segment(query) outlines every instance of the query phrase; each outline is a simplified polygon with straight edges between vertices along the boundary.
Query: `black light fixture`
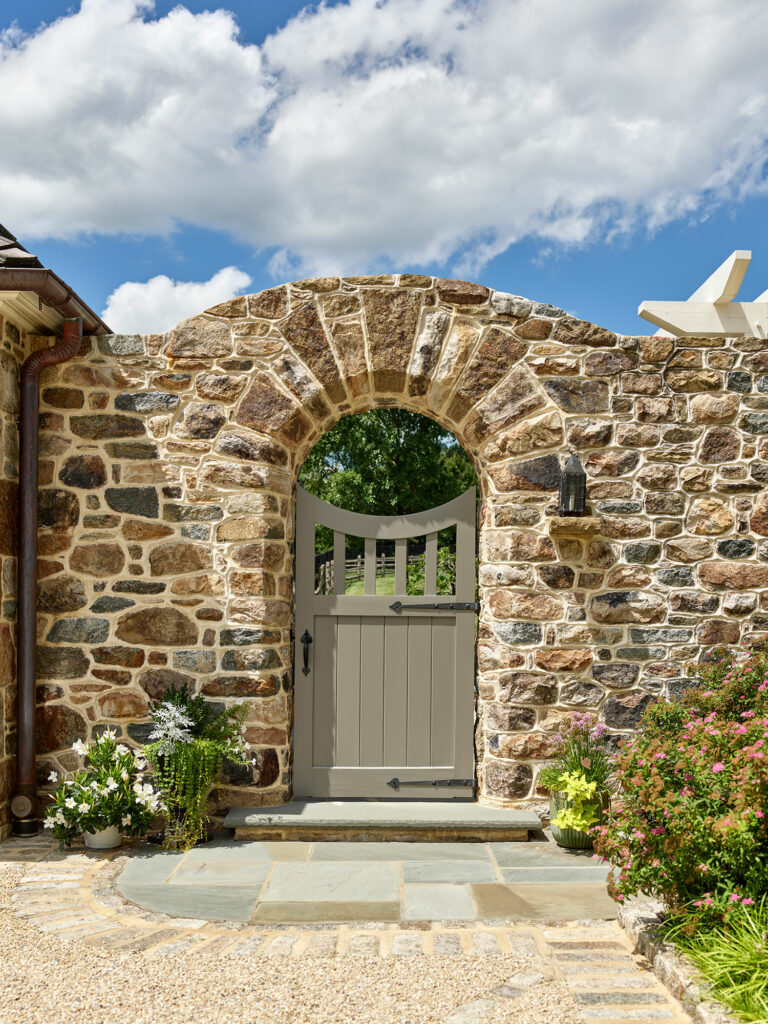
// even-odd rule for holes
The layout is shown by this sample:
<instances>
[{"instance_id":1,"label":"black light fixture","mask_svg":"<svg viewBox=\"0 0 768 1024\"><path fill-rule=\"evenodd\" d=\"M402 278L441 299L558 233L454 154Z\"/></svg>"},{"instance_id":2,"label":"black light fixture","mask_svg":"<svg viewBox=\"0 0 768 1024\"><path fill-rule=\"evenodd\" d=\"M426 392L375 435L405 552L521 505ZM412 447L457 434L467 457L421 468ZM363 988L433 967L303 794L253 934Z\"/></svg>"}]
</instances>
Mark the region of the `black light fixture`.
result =
<instances>
[{"instance_id":1,"label":"black light fixture","mask_svg":"<svg viewBox=\"0 0 768 1024\"><path fill-rule=\"evenodd\" d=\"M572 453L567 461L561 474L559 516L577 517L585 515L586 489L586 474L576 454Z\"/></svg>"}]
</instances>

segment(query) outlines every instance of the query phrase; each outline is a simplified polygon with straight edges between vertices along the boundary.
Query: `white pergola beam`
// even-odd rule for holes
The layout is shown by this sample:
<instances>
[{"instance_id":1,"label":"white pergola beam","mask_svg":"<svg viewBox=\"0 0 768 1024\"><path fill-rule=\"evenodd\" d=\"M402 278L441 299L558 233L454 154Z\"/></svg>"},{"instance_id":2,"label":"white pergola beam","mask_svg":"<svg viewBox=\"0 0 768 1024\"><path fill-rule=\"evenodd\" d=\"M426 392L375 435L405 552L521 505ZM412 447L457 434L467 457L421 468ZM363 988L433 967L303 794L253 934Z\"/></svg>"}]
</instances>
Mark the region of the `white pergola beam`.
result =
<instances>
[{"instance_id":1,"label":"white pergola beam","mask_svg":"<svg viewBox=\"0 0 768 1024\"><path fill-rule=\"evenodd\" d=\"M768 289L753 302L736 302L735 300L751 260L751 250L735 250L685 302L645 301L638 308L639 315L661 329L657 334L677 336L722 337L746 336L768 337Z\"/></svg>"},{"instance_id":2,"label":"white pergola beam","mask_svg":"<svg viewBox=\"0 0 768 1024\"><path fill-rule=\"evenodd\" d=\"M736 297L751 260L751 250L735 250L689 298L689 301L698 301L718 304L731 303Z\"/></svg>"}]
</instances>

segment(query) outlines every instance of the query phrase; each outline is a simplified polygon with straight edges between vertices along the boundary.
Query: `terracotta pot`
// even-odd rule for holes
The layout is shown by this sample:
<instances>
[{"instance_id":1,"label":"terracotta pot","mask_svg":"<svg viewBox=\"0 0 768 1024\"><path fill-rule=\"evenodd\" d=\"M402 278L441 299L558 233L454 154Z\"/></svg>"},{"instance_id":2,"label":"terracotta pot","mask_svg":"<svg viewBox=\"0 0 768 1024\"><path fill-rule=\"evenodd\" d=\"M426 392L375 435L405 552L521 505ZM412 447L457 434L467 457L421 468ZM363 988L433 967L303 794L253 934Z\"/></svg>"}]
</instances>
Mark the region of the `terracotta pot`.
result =
<instances>
[{"instance_id":1,"label":"terracotta pot","mask_svg":"<svg viewBox=\"0 0 768 1024\"><path fill-rule=\"evenodd\" d=\"M114 849L120 846L122 842L123 836L120 830L117 826L110 826L108 828L94 832L83 832L86 848L101 850Z\"/></svg>"},{"instance_id":2,"label":"terracotta pot","mask_svg":"<svg viewBox=\"0 0 768 1024\"><path fill-rule=\"evenodd\" d=\"M589 833L574 829L560 829L554 824L554 820L560 810L568 808L572 804L564 792L553 790L550 794L550 818L553 837L558 846L568 849L581 849L585 850L593 848L593 841ZM610 805L610 794L606 792L597 798L602 801L598 809L598 820L593 824L600 824L604 821Z\"/></svg>"}]
</instances>

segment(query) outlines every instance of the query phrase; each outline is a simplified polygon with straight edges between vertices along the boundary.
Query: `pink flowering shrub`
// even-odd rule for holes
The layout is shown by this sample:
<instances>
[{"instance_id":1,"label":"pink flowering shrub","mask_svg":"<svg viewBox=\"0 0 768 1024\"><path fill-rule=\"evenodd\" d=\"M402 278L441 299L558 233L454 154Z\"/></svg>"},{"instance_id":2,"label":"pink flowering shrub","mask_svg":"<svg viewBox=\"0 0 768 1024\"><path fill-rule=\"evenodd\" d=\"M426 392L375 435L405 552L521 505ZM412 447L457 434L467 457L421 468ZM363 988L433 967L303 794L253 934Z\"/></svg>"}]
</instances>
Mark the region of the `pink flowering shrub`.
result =
<instances>
[{"instance_id":1,"label":"pink flowering shrub","mask_svg":"<svg viewBox=\"0 0 768 1024\"><path fill-rule=\"evenodd\" d=\"M717 652L713 660L696 668L696 684L676 703L657 702L647 709L637 735L624 743L617 757L616 776L622 792L613 805L611 822L593 829L597 853L613 864L611 891L618 900L642 892L663 900L673 914L685 909L693 921L722 920L739 907L749 906L768 891L768 653L764 645L745 653Z\"/></svg>"}]
</instances>

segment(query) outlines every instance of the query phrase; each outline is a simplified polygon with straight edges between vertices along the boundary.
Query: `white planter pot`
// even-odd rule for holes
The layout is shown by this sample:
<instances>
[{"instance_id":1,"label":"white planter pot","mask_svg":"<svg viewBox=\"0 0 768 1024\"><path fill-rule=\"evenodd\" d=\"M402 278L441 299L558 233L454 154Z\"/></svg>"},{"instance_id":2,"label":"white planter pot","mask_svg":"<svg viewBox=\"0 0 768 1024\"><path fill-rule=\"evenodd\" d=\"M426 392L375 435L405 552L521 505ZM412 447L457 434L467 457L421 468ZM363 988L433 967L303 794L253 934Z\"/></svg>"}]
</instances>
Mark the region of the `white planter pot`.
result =
<instances>
[{"instance_id":1,"label":"white planter pot","mask_svg":"<svg viewBox=\"0 0 768 1024\"><path fill-rule=\"evenodd\" d=\"M99 850L112 849L119 847L122 842L123 836L120 830L117 826L111 826L106 829L94 832L83 832L86 847Z\"/></svg>"}]
</instances>

